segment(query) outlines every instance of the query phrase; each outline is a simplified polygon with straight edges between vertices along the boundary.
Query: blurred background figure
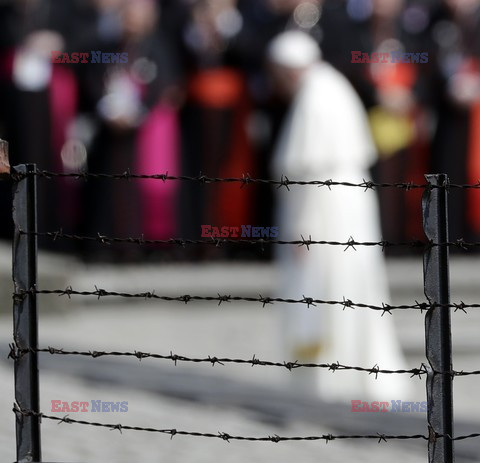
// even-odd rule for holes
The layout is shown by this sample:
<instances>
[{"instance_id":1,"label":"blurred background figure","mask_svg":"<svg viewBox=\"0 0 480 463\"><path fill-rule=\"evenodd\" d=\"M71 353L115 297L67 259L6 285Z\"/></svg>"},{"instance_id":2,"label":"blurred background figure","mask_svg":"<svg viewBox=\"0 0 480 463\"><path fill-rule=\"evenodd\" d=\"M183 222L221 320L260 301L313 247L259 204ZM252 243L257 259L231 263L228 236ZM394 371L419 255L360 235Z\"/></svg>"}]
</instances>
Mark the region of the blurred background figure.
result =
<instances>
[{"instance_id":1,"label":"blurred background figure","mask_svg":"<svg viewBox=\"0 0 480 463\"><path fill-rule=\"evenodd\" d=\"M128 171L148 174L165 173L177 176L180 172L180 157L178 109L182 99L180 66L168 36L158 30L161 12L158 2L152 0L97 1L98 14L97 19L98 29L90 43L83 45L89 50L127 54L129 62L122 64L88 64L83 72L85 98L90 106L86 115L93 130L87 168L93 172L122 173ZM85 216L85 233L96 234L100 229L104 234L126 237L144 234L145 238L166 239L178 235L178 183L150 180L143 182L134 182L128 185L112 182L89 182L86 189ZM117 253L117 258L129 259L142 257L134 254L127 255L125 248Z\"/></svg>"},{"instance_id":2,"label":"blurred background figure","mask_svg":"<svg viewBox=\"0 0 480 463\"><path fill-rule=\"evenodd\" d=\"M13 53L16 44L15 23L15 11L13 3L7 3L3 2L0 6L0 114L0 136L7 141L11 137L12 131L12 118L7 108L13 108L14 102L12 99L13 94L12 75L11 66ZM11 237L13 225L11 217L11 205L12 203L11 188L6 182L0 182L0 239L6 239ZM11 156L11 165L15 165Z\"/></svg>"},{"instance_id":3,"label":"blurred background figure","mask_svg":"<svg viewBox=\"0 0 480 463\"><path fill-rule=\"evenodd\" d=\"M75 1L68 3L54 0L48 1L42 0L3 2L1 18L3 35L0 46L2 115L0 113L0 125L3 137L9 141L12 160L12 165L22 162L36 163L39 168L51 170L63 170L61 154L66 138L66 127L73 118L77 107L77 87L74 75L68 68L53 66L51 60L51 50L64 51L69 45L75 30L73 21L79 11L79 4ZM77 206L71 197L67 208L62 202L65 197L65 182L61 181L54 185L48 185L39 181L39 226L44 227L48 224L55 227L62 221L66 227L74 225L71 220ZM51 204L53 200L57 200L57 207L52 209Z\"/></svg>"},{"instance_id":4,"label":"blurred background figure","mask_svg":"<svg viewBox=\"0 0 480 463\"><path fill-rule=\"evenodd\" d=\"M183 174L197 176L201 172L212 177L232 177L240 172L254 176L256 172L251 142L248 135L248 119L251 109L251 99L247 87L246 75L241 64L241 52L237 50L236 40L244 28L244 21L237 0L197 0L192 3L189 17L184 26L182 37L186 67L188 71L187 100L182 112ZM191 183L183 185L182 208L186 213L182 214L184 235L189 238L198 238L201 224L239 227L253 222L253 188L241 189L223 184L213 185L207 189ZM225 249L204 248L197 251L215 251L220 252Z\"/></svg>"},{"instance_id":5,"label":"blurred background figure","mask_svg":"<svg viewBox=\"0 0 480 463\"><path fill-rule=\"evenodd\" d=\"M321 61L318 45L309 35L299 31L289 31L275 38L269 48L272 74L280 92L292 102L282 129L272 167L275 175L302 180L341 178L352 182L369 178L369 168L375 161L375 151L362 103L347 80L329 64ZM283 308L283 340L287 360L308 363L331 361L352 365L372 365L376 363L392 369L404 368L404 362L391 320L372 311L350 310L346 314L339 306L327 311L326 307L307 308L303 306ZM360 247L347 253L342 247L312 245L308 248L283 246L278 251L279 289L285 297L298 298L309 297L333 300L349 299L379 305L390 300L382 249ZM279 190L278 216L280 239L295 240L311 236L313 240L348 240L351 234L358 241L381 240L377 198L374 192L360 193L354 189L338 187L324 188L291 186L289 191ZM349 399L354 396L389 397L404 394L406 384L398 378L385 377L372 381L372 377L346 374L347 378L305 369L292 375L296 387L312 392L321 391L325 397Z\"/></svg>"},{"instance_id":6,"label":"blurred background figure","mask_svg":"<svg viewBox=\"0 0 480 463\"><path fill-rule=\"evenodd\" d=\"M476 0L445 0L435 8L429 30L433 51L432 56L433 68L429 74L430 81L429 90L430 101L437 117L437 121L432 150L432 162L429 169L433 172L446 172L453 183L477 183L480 177L480 35L480 2ZM478 239L480 235L480 197L476 191L459 190L450 192L450 227L451 238Z\"/></svg>"},{"instance_id":7,"label":"blurred background figure","mask_svg":"<svg viewBox=\"0 0 480 463\"><path fill-rule=\"evenodd\" d=\"M389 58L387 63L367 63L361 64L344 61L337 66L349 79L359 94L368 113L370 125L378 153L379 159L373 170L374 179L383 183L407 182L424 183L424 174L428 169L430 129L428 108L425 103L426 78L422 78L429 63L392 62ZM428 52L426 37L429 18L428 2L397 0L349 0L345 5L351 23L347 49L370 53L415 53ZM422 222L419 204L422 191L408 192L392 189L382 189L379 193L383 234L395 241L405 241L422 235ZM405 248L396 248L394 252L405 252Z\"/></svg>"}]
</instances>

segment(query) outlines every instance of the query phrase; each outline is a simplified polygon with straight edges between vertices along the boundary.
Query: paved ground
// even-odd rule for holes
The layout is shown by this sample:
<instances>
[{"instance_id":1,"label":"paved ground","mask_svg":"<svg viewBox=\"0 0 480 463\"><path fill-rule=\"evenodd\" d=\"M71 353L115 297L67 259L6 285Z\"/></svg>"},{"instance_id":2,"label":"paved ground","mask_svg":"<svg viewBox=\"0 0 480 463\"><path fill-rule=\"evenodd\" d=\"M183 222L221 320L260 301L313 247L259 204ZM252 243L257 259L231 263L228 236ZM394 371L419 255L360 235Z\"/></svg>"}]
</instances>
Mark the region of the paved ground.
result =
<instances>
[{"instance_id":1,"label":"paved ground","mask_svg":"<svg viewBox=\"0 0 480 463\"><path fill-rule=\"evenodd\" d=\"M282 370L241 366L163 365L158 374L172 379L168 388L160 379L158 389L150 387L155 381L154 360L127 360L120 365L133 369L128 378L120 379L115 374L115 364L96 363L89 377L75 359L65 357L54 367L50 356L41 366L41 408L49 412L51 400L86 400L129 401L128 414L98 415L94 413L69 414L71 418L145 426L257 436L268 435L316 435L326 433L346 433L344 408L339 409L339 418L334 420L331 409L321 408L326 413L287 412L278 403L247 407L229 397L220 401L221 393L208 397L207 391L226 391L222 381L230 381L230 390L236 384L260 397L264 390L280 393L289 373ZM254 352L260 358L278 360L276 311L246 304L231 304L220 308L213 304L163 304L153 301L134 303L127 301L74 298L70 301L53 296L41 297L40 344L83 349L102 349L139 350L195 356L219 355L250 358ZM130 431L118 432L78 425L61 425L45 420L42 425L43 461L99 462L112 461L124 462L143 461L191 463L212 462L212 457L228 462L290 462L296 460L303 462L374 462L426 461L425 443L385 443L349 441L306 443L228 443L218 440L179 436L170 441L168 436ZM276 272L270 265L240 266L211 265L205 266L122 267L84 267L75 263L68 264L68 274L60 261L51 266L44 257L44 288L70 284L76 289L92 289L95 283L106 289L127 291L152 290L174 294L192 293L205 294L227 291L231 294L271 293ZM479 338L478 333L479 312L470 311L468 315L457 313L453 315L455 356L455 369L478 369ZM13 398L12 372L8 363L3 361L0 365L0 408L4 417L0 422L0 461L14 461L14 416L10 411ZM389 268L394 303L409 302L421 298L422 261L392 261ZM423 317L418 314L395 312L395 321L410 367L418 366L423 360ZM457 379L455 383L456 420L472 422L478 432L480 405L474 400L480 385L476 377ZM476 261L457 261L452 266L452 297L471 302L480 299L475 282ZM5 346L11 339L10 307L4 303L0 318L0 345ZM417 380L411 400L425 400L424 383ZM197 386L205 392L203 396L182 400L173 396L188 396L187 390L195 390ZM351 421L352 430L359 428L363 423ZM475 461L461 456L456 462ZM284 414L280 417L271 411L276 408Z\"/></svg>"},{"instance_id":2,"label":"paved ground","mask_svg":"<svg viewBox=\"0 0 480 463\"><path fill-rule=\"evenodd\" d=\"M131 431L118 432L78 425L60 425L45 420L42 426L43 451L44 461L111 462L129 463L143 461L178 463L193 462L210 463L214 460L229 462L284 462L301 461L306 463L319 461L336 462L354 461L361 462L400 461L404 459L413 463L426 461L420 450L391 443L379 445L375 443L333 442L327 445L323 442L311 443L227 443L219 440L177 436L172 440L167 436ZM47 407L47 397L60 397L66 400L72 400L92 397L113 400L129 400L129 412L122 417L122 423L160 428L173 428L216 433L221 430L230 434L258 436L279 435L312 435L327 433L329 428L298 422L291 422L281 427L270 424L263 424L255 419L255 415L224 407L220 408L165 398L132 390L83 384L60 375L42 376L42 406ZM14 461L13 446L13 417L7 414L8 419L1 419L0 426L1 461ZM3 411L9 408L11 401L6 393L11 388L8 372L1 366L1 406ZM103 422L118 422L119 418L96 417L93 413L81 414L70 414L71 419L84 414L80 419L97 419Z\"/></svg>"}]
</instances>

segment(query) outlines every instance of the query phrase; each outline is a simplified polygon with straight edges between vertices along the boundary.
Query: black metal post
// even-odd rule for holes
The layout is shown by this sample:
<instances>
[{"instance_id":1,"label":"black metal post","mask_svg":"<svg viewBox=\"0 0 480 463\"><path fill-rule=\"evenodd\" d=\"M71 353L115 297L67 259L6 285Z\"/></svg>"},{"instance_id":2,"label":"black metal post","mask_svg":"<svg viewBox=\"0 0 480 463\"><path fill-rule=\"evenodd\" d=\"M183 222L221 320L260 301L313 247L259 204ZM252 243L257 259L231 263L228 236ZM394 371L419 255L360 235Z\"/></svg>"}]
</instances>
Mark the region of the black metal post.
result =
<instances>
[{"instance_id":1,"label":"black metal post","mask_svg":"<svg viewBox=\"0 0 480 463\"><path fill-rule=\"evenodd\" d=\"M454 463L453 434L453 376L438 372L452 372L451 326L450 311L449 307L434 306L428 310L425 320L426 346L426 356L429 364L427 376L427 398L428 408L427 417L429 425L429 442L428 447L429 463ZM433 187L425 191L422 202L424 230L428 240L434 243L448 243L448 209L447 192L448 178L445 174L426 175L427 182ZM450 300L449 279L449 246L431 246L424 252L424 284L425 294L430 304L449 304Z\"/></svg>"},{"instance_id":2,"label":"black metal post","mask_svg":"<svg viewBox=\"0 0 480 463\"><path fill-rule=\"evenodd\" d=\"M23 234L19 232L37 232L36 201L36 176L28 175L14 183L13 218L15 228L13 246L13 277L15 294L36 287L37 282L37 240L35 235ZM31 410L39 413L39 381L37 353L33 352L17 356L15 360L14 372L15 384L15 399L20 409ZM13 308L14 340L17 349L34 349L38 348L37 323L37 312L36 295L32 293L26 293L20 297L15 297ZM25 416L16 412L16 431L17 459L18 463L41 461L40 427L40 418L33 416ZM35 171L35 164L15 166L14 171L20 174L24 174Z\"/></svg>"}]
</instances>

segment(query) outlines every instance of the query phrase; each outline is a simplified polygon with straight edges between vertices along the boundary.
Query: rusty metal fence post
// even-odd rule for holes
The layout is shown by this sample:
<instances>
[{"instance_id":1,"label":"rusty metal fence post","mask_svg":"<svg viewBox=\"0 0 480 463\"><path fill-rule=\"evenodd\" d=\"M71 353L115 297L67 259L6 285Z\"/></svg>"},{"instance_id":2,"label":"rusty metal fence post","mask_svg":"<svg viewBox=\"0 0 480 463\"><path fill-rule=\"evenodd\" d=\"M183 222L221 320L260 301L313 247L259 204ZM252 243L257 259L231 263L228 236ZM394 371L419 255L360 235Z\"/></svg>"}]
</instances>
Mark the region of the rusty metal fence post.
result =
<instances>
[{"instance_id":1,"label":"rusty metal fence post","mask_svg":"<svg viewBox=\"0 0 480 463\"><path fill-rule=\"evenodd\" d=\"M453 377L449 374L444 374L452 371L451 320L450 308L442 305L450 304L449 277L449 249L447 245L428 246L424 254L424 283L425 295L431 306L426 314L425 325L426 356L428 361L426 386L427 392L429 435L428 451L429 463L450 463L454 462L453 435ZM432 243L439 244L448 242L448 177L444 174L425 175L430 187L424 193L422 201L424 231L428 240Z\"/></svg>"},{"instance_id":2,"label":"rusty metal fence post","mask_svg":"<svg viewBox=\"0 0 480 463\"><path fill-rule=\"evenodd\" d=\"M13 253L13 277L15 293L23 295L15 297L13 307L13 317L15 350L38 349L37 320L37 307L36 294L32 292L21 293L37 286L37 239L35 234L22 234L21 231L37 233L36 202L36 177L32 175L25 175L14 183L13 214L14 230ZM37 352L28 352L14 357L15 396L16 404L21 409L39 412L39 381ZM26 416L20 413L16 413L16 430L17 462L41 462L40 420L39 416ZM28 164L15 167L15 173L24 174L35 171L35 165Z\"/></svg>"}]
</instances>

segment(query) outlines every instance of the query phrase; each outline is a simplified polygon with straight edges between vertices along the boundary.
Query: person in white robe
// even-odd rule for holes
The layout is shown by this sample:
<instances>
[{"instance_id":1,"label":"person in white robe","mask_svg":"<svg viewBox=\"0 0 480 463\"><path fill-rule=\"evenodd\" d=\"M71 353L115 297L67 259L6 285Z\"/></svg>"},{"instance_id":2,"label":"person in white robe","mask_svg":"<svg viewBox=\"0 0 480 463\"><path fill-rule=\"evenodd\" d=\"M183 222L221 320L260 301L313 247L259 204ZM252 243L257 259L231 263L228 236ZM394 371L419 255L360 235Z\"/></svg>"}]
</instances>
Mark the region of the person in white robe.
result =
<instances>
[{"instance_id":1,"label":"person in white robe","mask_svg":"<svg viewBox=\"0 0 480 463\"><path fill-rule=\"evenodd\" d=\"M282 129L273 159L272 172L276 178L286 177L291 180L331 180L358 183L369 180L369 169L376 159L376 153L362 103L347 79L327 63L321 61L321 52L316 42L308 35L300 31L288 31L274 39L268 48L268 57L274 79L282 93L291 98L291 105ZM285 360L303 363L334 363L371 368L377 365L383 369L402 369L406 367L394 327L393 316L365 308L319 305L315 307L298 304L281 306L282 338ZM276 247L277 253L279 292L285 297L300 299L304 297L338 301L347 300L380 306L390 301L385 263L381 247L356 246L356 250L339 246L320 245L302 246L283 245ZM348 242L351 237L358 241L382 241L376 192L344 186L321 187L292 185L278 189L277 215L280 239L291 240L307 239ZM368 373L298 368L289 373L296 388L307 393L316 393L328 400L384 400L405 399L409 385L409 375L378 374L378 379Z\"/></svg>"}]
</instances>

